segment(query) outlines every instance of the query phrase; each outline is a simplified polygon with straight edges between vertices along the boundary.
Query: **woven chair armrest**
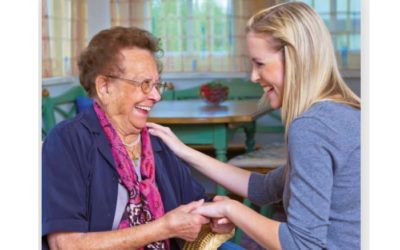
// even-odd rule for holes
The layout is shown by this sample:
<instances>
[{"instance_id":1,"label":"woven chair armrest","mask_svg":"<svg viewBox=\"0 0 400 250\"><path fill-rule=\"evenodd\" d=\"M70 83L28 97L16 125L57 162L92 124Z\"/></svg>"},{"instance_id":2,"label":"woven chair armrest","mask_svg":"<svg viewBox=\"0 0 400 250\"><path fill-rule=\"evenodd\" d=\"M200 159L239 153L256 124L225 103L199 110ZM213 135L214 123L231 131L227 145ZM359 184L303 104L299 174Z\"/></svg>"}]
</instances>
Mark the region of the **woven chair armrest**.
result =
<instances>
[{"instance_id":1,"label":"woven chair armrest","mask_svg":"<svg viewBox=\"0 0 400 250\"><path fill-rule=\"evenodd\" d=\"M234 228L230 233L222 234L212 232L210 227L208 225L204 225L201 230L196 240L192 242L185 242L184 246L183 247L184 250L216 250L220 246L226 241L233 237L235 232Z\"/></svg>"}]
</instances>

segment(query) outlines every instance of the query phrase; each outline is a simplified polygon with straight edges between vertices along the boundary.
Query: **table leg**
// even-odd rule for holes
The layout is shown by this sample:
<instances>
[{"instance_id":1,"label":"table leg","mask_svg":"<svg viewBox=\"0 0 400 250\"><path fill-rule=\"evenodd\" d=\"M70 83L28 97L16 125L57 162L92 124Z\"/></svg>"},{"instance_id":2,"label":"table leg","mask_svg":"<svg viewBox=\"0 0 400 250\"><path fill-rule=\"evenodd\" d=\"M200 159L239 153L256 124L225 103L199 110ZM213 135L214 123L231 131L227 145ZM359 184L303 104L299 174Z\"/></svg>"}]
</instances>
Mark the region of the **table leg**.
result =
<instances>
[{"instance_id":1,"label":"table leg","mask_svg":"<svg viewBox=\"0 0 400 250\"><path fill-rule=\"evenodd\" d=\"M215 138L214 142L214 146L216 157L219 160L223 162L227 162L227 156L228 136L228 130L227 126L221 125L215 125L214 130L214 138ZM228 191L222 186L221 185L217 185L216 194L219 195L227 195Z\"/></svg>"},{"instance_id":2,"label":"table leg","mask_svg":"<svg viewBox=\"0 0 400 250\"><path fill-rule=\"evenodd\" d=\"M223 162L226 162L227 160L227 149L225 148L217 148L215 149L216 157L217 159Z\"/></svg>"},{"instance_id":3,"label":"table leg","mask_svg":"<svg viewBox=\"0 0 400 250\"><path fill-rule=\"evenodd\" d=\"M254 121L245 125L244 126L244 130L246 137L246 142L245 140L246 148L246 152L249 152L254 151L255 145L255 139L256 121Z\"/></svg>"},{"instance_id":4,"label":"table leg","mask_svg":"<svg viewBox=\"0 0 400 250\"><path fill-rule=\"evenodd\" d=\"M216 158L221 161L226 162L227 160L227 155L226 157L227 152L226 147L225 148L221 148L215 149L216 153ZM225 196L229 193L228 192L222 185L217 184L216 193L217 195L221 195Z\"/></svg>"}]
</instances>

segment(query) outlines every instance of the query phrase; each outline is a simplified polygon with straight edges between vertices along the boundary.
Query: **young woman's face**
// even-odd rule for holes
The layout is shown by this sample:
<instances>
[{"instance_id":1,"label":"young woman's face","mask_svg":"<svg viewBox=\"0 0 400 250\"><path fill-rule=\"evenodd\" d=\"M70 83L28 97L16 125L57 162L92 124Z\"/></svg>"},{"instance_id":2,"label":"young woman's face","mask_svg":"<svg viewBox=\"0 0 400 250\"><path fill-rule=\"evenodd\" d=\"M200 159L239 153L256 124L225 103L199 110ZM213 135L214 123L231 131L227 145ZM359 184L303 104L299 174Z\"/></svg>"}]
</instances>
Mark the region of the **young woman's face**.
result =
<instances>
[{"instance_id":1,"label":"young woman's face","mask_svg":"<svg viewBox=\"0 0 400 250\"><path fill-rule=\"evenodd\" d=\"M270 103L272 108L276 109L281 107L283 98L284 82L284 61L283 50L276 51L271 44L273 44L273 40L272 35L249 32L246 37L248 52L252 65L251 80L260 84L264 91L264 96Z\"/></svg>"}]
</instances>

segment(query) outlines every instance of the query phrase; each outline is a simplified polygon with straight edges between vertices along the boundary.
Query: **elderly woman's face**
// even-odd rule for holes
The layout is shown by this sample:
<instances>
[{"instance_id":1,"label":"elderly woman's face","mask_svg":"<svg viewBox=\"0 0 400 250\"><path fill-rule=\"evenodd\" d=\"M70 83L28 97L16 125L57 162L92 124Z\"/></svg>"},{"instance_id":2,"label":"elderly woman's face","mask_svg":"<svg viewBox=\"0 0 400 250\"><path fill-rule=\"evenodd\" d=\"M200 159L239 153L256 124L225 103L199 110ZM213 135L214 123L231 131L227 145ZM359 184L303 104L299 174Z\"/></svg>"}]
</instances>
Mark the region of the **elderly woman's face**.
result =
<instances>
[{"instance_id":1,"label":"elderly woman's face","mask_svg":"<svg viewBox=\"0 0 400 250\"><path fill-rule=\"evenodd\" d=\"M109 80L113 86L114 92L113 90L111 101L106 110L108 116L112 118L113 121L117 123L118 130L123 130L124 133L137 133L144 127L150 111L155 103L159 101L161 97L157 89L153 86L147 94L142 88L141 83L145 81L151 82L152 87L154 83L159 81L159 75L156 63L151 53L147 50L136 48L132 48L122 50L123 59L121 65L124 70L123 74L111 76Z\"/></svg>"},{"instance_id":2,"label":"elderly woman's face","mask_svg":"<svg viewBox=\"0 0 400 250\"><path fill-rule=\"evenodd\" d=\"M247 35L247 41L248 53L252 63L252 67L251 80L260 84L264 91L265 92L264 97L270 101L271 107L275 109L281 107L283 98L284 80L284 69L283 50L277 52L271 45L273 42L272 37L269 35L250 32Z\"/></svg>"}]
</instances>

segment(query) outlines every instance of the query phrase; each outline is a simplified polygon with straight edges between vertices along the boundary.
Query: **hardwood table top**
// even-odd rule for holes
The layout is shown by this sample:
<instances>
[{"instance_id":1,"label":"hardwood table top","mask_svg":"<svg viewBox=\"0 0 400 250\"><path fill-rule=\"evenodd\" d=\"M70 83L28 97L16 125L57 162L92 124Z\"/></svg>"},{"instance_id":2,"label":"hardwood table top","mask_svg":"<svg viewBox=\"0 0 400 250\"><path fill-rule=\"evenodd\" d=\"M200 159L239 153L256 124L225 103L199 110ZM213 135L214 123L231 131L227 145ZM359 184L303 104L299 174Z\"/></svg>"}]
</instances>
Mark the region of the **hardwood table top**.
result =
<instances>
[{"instance_id":1,"label":"hardwood table top","mask_svg":"<svg viewBox=\"0 0 400 250\"><path fill-rule=\"evenodd\" d=\"M272 110L268 107L258 108L258 99L240 100L233 100L225 101L218 105L212 105L205 102L207 101L200 99L192 99L190 100L164 100L157 103L150 112L148 121L163 124L199 124L222 123L236 123L249 122L253 121L260 116Z\"/></svg>"}]
</instances>

